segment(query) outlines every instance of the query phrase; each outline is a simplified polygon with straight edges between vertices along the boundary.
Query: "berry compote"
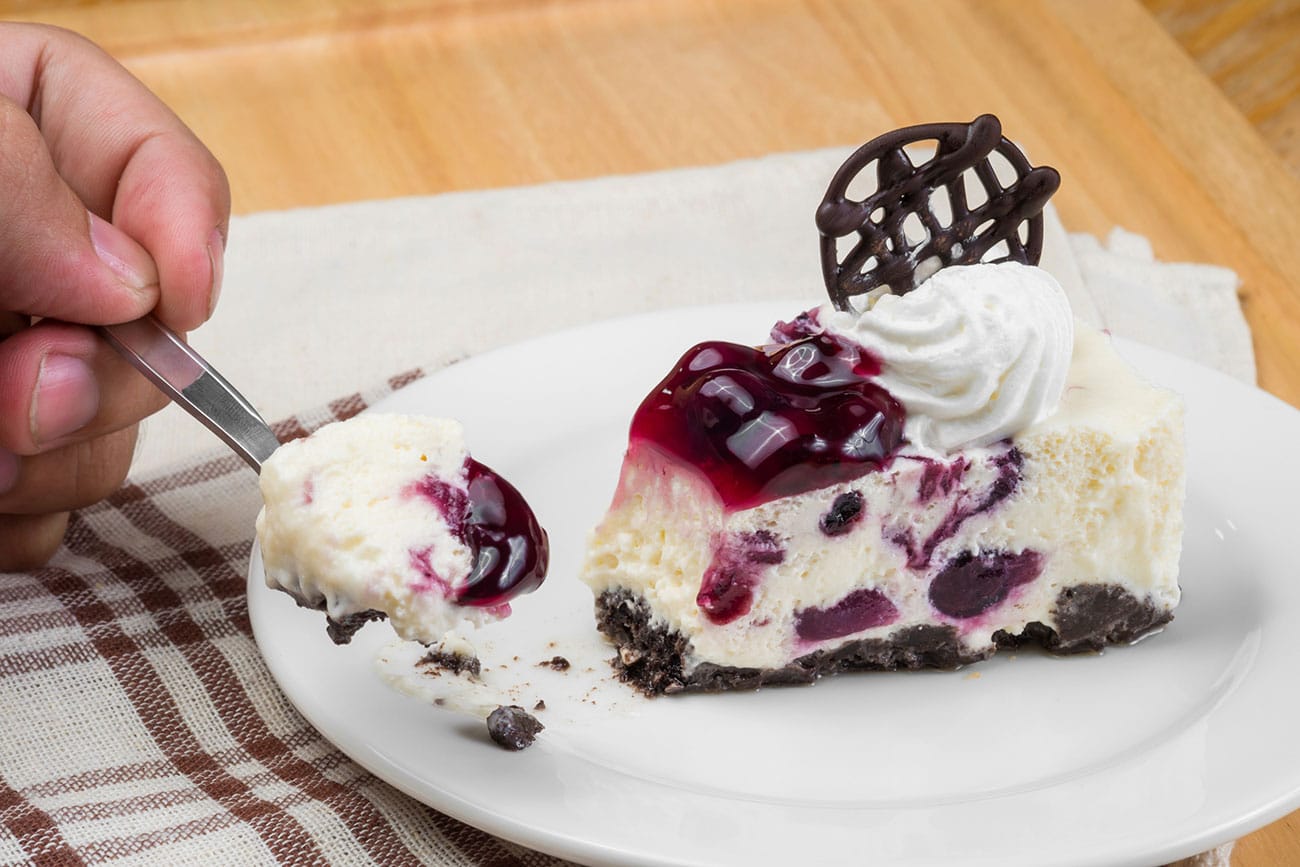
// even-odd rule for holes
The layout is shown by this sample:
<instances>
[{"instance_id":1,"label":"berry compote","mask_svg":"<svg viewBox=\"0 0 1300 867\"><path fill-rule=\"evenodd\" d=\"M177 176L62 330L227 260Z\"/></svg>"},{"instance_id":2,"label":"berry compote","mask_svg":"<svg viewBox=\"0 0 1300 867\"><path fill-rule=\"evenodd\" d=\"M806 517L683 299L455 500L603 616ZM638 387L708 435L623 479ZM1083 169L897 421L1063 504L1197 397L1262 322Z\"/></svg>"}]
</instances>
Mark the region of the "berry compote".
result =
<instances>
[{"instance_id":1,"label":"berry compote","mask_svg":"<svg viewBox=\"0 0 1300 867\"><path fill-rule=\"evenodd\" d=\"M458 604L479 607L492 607L536 588L544 579L549 561L549 544L547 534L520 493L496 472L471 458L467 460L468 493L432 475L415 484L415 493L433 503L442 514L453 534L469 548L474 564L466 581L450 589L451 599Z\"/></svg>"},{"instance_id":2,"label":"berry compote","mask_svg":"<svg viewBox=\"0 0 1300 867\"><path fill-rule=\"evenodd\" d=\"M862 349L825 333L812 333L783 344L758 348L722 342L704 342L690 349L639 408L631 424L631 440L655 446L683 462L697 467L710 481L727 509L742 509L856 478L882 467L902 443L905 410L873 377L881 372L879 363Z\"/></svg>"}]
</instances>

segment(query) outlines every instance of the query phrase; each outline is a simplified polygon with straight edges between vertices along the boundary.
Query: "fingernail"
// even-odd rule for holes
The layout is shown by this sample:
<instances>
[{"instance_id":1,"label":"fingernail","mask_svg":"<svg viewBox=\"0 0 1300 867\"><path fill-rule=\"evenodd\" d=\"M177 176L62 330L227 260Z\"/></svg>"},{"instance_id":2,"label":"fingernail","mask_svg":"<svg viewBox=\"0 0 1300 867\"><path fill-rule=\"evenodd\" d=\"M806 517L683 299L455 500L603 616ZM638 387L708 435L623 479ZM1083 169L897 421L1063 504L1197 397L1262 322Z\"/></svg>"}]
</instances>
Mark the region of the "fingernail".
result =
<instances>
[{"instance_id":1,"label":"fingernail","mask_svg":"<svg viewBox=\"0 0 1300 867\"><path fill-rule=\"evenodd\" d=\"M158 282L156 267L148 253L136 242L116 227L92 213L88 213L91 242L98 257L124 283L134 289L143 289Z\"/></svg>"},{"instance_id":2,"label":"fingernail","mask_svg":"<svg viewBox=\"0 0 1300 867\"><path fill-rule=\"evenodd\" d=\"M30 417L32 436L38 448L73 434L88 425L98 413L100 401L99 389L92 370L84 360L70 356L50 354L41 361Z\"/></svg>"},{"instance_id":3,"label":"fingernail","mask_svg":"<svg viewBox=\"0 0 1300 867\"><path fill-rule=\"evenodd\" d=\"M211 265L212 278L208 310L209 319L214 312L220 297L224 272L224 240L218 229L214 229L209 238L207 250Z\"/></svg>"},{"instance_id":4,"label":"fingernail","mask_svg":"<svg viewBox=\"0 0 1300 867\"><path fill-rule=\"evenodd\" d=\"M20 459L16 454L0 448L0 495L7 493L17 484L20 466Z\"/></svg>"}]
</instances>

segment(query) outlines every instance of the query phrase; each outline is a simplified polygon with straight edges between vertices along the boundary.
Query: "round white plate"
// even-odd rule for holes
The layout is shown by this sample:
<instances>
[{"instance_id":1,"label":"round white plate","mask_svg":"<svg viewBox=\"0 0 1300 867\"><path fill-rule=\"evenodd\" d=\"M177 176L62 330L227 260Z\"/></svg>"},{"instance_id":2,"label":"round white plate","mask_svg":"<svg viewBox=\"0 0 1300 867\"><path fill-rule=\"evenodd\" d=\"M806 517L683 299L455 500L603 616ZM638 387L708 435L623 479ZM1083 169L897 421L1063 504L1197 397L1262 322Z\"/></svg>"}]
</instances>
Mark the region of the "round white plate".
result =
<instances>
[{"instance_id":1,"label":"round white plate","mask_svg":"<svg viewBox=\"0 0 1300 867\"><path fill-rule=\"evenodd\" d=\"M553 541L551 574L541 591L515 601L515 615L474 637L488 678L519 704L546 699L545 731L530 750L510 754L487 741L483 722L393 687L395 673L410 672L405 688L420 690L420 678L385 624L367 625L350 646L334 647L320 617L265 587L256 552L248 576L251 623L271 671L296 707L342 751L391 784L438 809L509 840L580 862L636 865L947 864L976 865L1151 865L1187 856L1250 831L1300 806L1300 703L1294 685L1299 665L1300 582L1297 571L1300 412L1199 365L1124 342L1120 348L1149 378L1186 395L1190 475L1182 579L1184 598L1171 627L1137 646L1063 660L1027 650L953 673L863 674L829 678L814 686L644 700L610 679L593 625L591 595L575 578L587 532L603 513L614 486L633 408L688 345L709 338L753 342L800 305L766 303L678 310L597 324L475 357L401 390L376 409L459 417L475 455L511 479L530 499ZM562 675L536 665L557 652L575 663Z\"/></svg>"}]
</instances>

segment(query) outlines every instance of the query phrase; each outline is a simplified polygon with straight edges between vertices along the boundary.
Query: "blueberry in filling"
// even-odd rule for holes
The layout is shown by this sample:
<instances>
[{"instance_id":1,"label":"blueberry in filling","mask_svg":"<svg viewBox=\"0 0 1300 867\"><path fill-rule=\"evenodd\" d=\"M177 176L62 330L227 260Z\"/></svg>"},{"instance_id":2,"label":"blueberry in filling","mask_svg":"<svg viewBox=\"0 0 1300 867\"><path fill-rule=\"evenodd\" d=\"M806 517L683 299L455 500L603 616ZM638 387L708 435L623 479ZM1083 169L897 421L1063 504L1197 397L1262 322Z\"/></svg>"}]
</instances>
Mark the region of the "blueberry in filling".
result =
<instances>
[{"instance_id":1,"label":"blueberry in filling","mask_svg":"<svg viewBox=\"0 0 1300 867\"><path fill-rule=\"evenodd\" d=\"M955 618L971 618L989 610L1004 601L1014 588L1032 581L1042 573L1043 557L1033 549L1021 552L992 551L975 554L969 551L960 553L945 565L931 583L929 590L929 599L933 607L942 614Z\"/></svg>"},{"instance_id":2,"label":"blueberry in filling","mask_svg":"<svg viewBox=\"0 0 1300 867\"><path fill-rule=\"evenodd\" d=\"M828 536L838 536L846 533L863 517L864 509L864 503L861 494L856 491L850 491L836 497L829 511L823 515L819 523L820 531Z\"/></svg>"}]
</instances>

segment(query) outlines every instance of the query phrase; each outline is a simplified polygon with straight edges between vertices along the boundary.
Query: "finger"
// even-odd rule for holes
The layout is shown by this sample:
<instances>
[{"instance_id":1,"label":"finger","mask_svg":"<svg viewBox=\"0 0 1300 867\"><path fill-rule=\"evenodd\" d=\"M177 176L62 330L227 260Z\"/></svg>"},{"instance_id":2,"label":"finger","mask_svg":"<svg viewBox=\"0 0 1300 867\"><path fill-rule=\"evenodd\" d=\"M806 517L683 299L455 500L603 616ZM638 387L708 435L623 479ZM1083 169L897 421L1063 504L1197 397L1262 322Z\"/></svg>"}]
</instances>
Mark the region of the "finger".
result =
<instances>
[{"instance_id":1,"label":"finger","mask_svg":"<svg viewBox=\"0 0 1300 867\"><path fill-rule=\"evenodd\" d=\"M190 331L207 319L219 293L230 206L229 184L217 160L169 109L111 57L80 36L53 28L0 24L0 38L9 52L31 59L35 82L23 90L21 81L10 81L19 102L29 101L61 175L87 205L145 247L157 264L163 294L156 314L176 330Z\"/></svg>"},{"instance_id":2,"label":"finger","mask_svg":"<svg viewBox=\"0 0 1300 867\"><path fill-rule=\"evenodd\" d=\"M0 311L0 341L9 336L28 327L31 322L30 317L10 312Z\"/></svg>"},{"instance_id":3,"label":"finger","mask_svg":"<svg viewBox=\"0 0 1300 867\"><path fill-rule=\"evenodd\" d=\"M69 514L65 512L60 514L31 516L23 515L0 515L0 573L26 571L38 568L47 563L57 550L67 529Z\"/></svg>"},{"instance_id":4,"label":"finger","mask_svg":"<svg viewBox=\"0 0 1300 867\"><path fill-rule=\"evenodd\" d=\"M139 317L155 306L159 296L158 275L148 255L122 232L92 216L59 175L37 127L21 107L0 96L0 212L0 308L15 313L100 324L126 321Z\"/></svg>"},{"instance_id":5,"label":"finger","mask_svg":"<svg viewBox=\"0 0 1300 867\"><path fill-rule=\"evenodd\" d=\"M138 427L133 426L89 441L81 442L39 455L22 458L14 486L0 495L0 514L40 515L78 509L100 501L119 488L128 473L137 438Z\"/></svg>"},{"instance_id":6,"label":"finger","mask_svg":"<svg viewBox=\"0 0 1300 867\"><path fill-rule=\"evenodd\" d=\"M94 439L140 421L166 404L166 397L88 328L47 319L0 342L0 448L19 455L34 455L77 442Z\"/></svg>"},{"instance_id":7,"label":"finger","mask_svg":"<svg viewBox=\"0 0 1300 867\"><path fill-rule=\"evenodd\" d=\"M163 291L154 315L176 330L183 332L194 330L212 315L220 295L224 267L223 263L231 199L224 172L208 151L191 136L153 137L140 146L123 172L113 207L113 223L141 243L155 258Z\"/></svg>"}]
</instances>

